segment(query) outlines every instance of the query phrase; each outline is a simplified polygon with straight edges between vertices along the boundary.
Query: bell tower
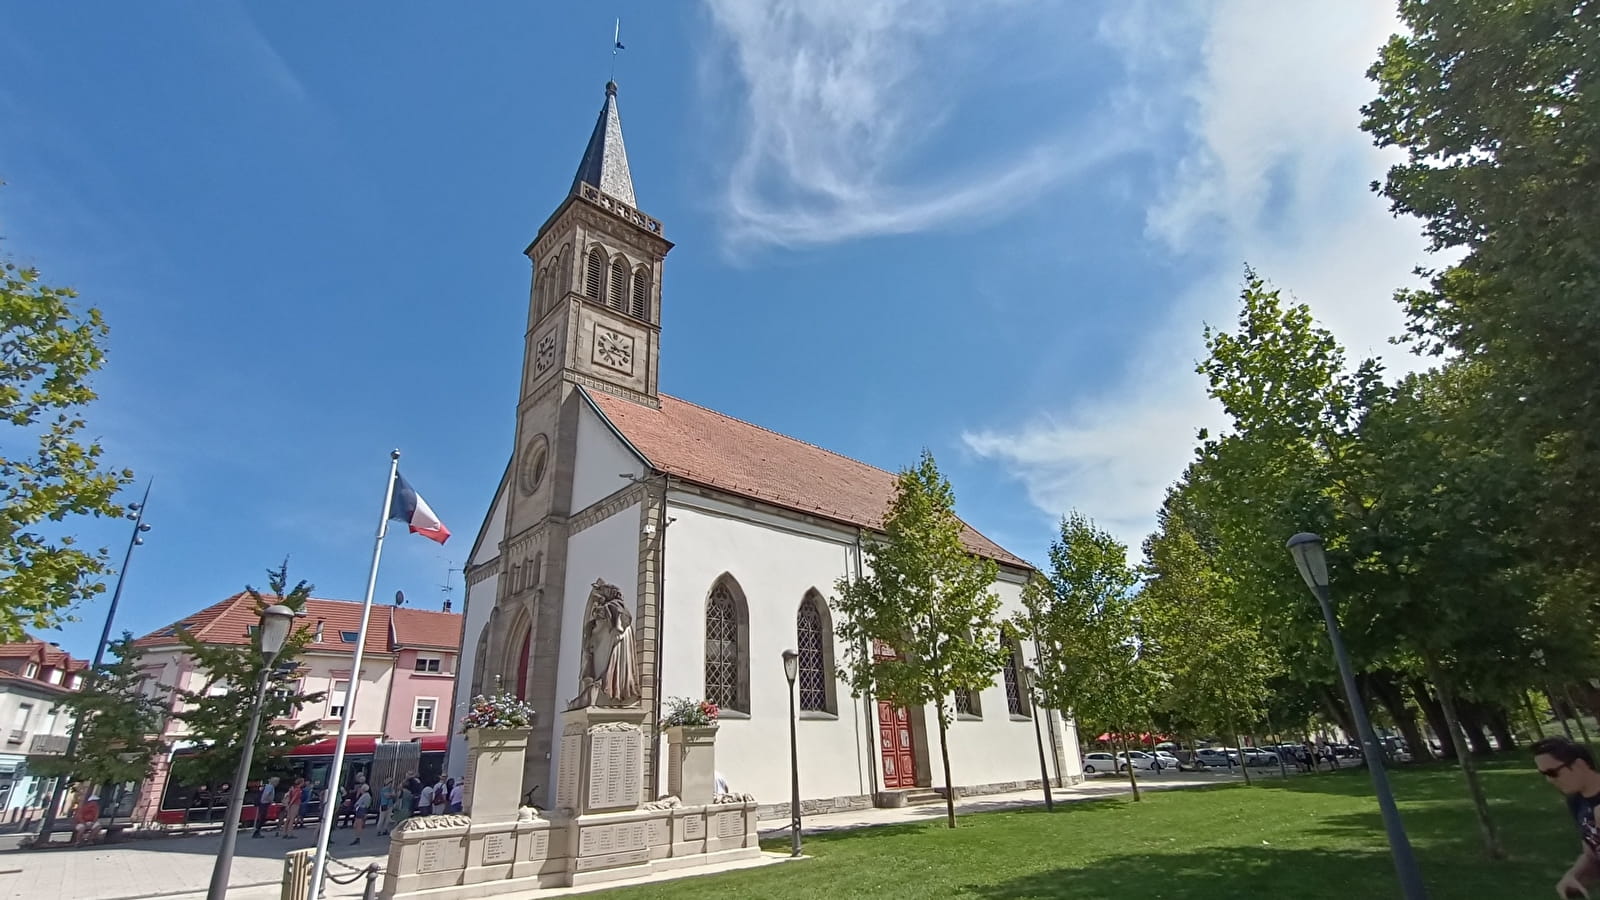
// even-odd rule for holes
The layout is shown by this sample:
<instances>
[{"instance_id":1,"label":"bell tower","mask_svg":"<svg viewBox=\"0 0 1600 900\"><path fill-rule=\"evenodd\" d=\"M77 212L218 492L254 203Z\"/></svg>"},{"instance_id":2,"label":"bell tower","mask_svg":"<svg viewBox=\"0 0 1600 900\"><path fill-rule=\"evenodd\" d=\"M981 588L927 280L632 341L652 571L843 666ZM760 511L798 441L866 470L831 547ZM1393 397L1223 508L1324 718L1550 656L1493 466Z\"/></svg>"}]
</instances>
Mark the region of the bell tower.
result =
<instances>
[{"instance_id":1,"label":"bell tower","mask_svg":"<svg viewBox=\"0 0 1600 900\"><path fill-rule=\"evenodd\" d=\"M663 238L661 222L638 210L617 107L617 84L608 81L603 104L567 196L525 251L533 266L522 397L536 397L562 382L604 390L650 406L656 406L662 263L672 244Z\"/></svg>"},{"instance_id":2,"label":"bell tower","mask_svg":"<svg viewBox=\"0 0 1600 900\"><path fill-rule=\"evenodd\" d=\"M607 392L646 406L656 407L662 262L673 245L662 236L661 222L638 210L617 107L617 84L607 82L604 101L568 193L525 251L533 270L516 418L516 442L501 494L505 517L494 608L485 653L501 686L541 711L531 732L524 779L539 807L552 800L550 764L554 750L556 713L572 698L558 696L559 667L576 665L560 656L561 621L566 613L567 547L575 475L582 402L576 388Z\"/></svg>"}]
</instances>

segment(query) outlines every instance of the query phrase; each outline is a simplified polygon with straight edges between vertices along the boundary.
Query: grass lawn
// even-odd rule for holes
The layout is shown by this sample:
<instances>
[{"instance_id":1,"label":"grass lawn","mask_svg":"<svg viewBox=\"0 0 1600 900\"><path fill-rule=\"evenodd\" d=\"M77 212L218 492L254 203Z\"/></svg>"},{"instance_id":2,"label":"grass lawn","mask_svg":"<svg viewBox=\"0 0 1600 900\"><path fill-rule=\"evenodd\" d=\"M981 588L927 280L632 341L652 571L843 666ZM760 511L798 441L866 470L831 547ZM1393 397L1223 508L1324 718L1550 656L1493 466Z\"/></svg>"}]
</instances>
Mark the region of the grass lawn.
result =
<instances>
[{"instance_id":1,"label":"grass lawn","mask_svg":"<svg viewBox=\"0 0 1600 900\"><path fill-rule=\"evenodd\" d=\"M719 896L745 898L1074 898L1078 900L1269 898L1364 900L1399 896L1380 818L1365 770L1146 794L1138 804L1127 798L1059 805L1052 815L1040 809L965 815L951 832L942 820L806 838L805 853L816 858L766 868L619 890L606 896L667 898ZM1391 773L1404 821L1434 900L1545 897L1577 852L1577 836L1561 800L1523 758L1509 757L1485 763L1484 782L1510 858L1493 862L1485 857L1458 770L1436 765ZM788 850L785 838L767 845L768 850Z\"/></svg>"}]
</instances>

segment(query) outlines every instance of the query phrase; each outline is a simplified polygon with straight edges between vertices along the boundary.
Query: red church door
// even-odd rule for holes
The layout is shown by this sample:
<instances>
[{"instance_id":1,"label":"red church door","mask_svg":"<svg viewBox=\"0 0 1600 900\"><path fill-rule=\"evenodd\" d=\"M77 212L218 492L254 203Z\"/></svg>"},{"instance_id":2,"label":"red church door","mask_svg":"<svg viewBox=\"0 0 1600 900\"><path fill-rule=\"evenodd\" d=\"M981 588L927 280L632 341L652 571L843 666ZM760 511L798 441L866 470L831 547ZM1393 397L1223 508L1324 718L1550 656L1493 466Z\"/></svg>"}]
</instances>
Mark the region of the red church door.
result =
<instances>
[{"instance_id":1,"label":"red church door","mask_svg":"<svg viewBox=\"0 0 1600 900\"><path fill-rule=\"evenodd\" d=\"M888 789L915 787L916 782L914 738L908 710L902 707L896 707L887 702L879 701L877 705L884 787ZM881 659L891 659L895 657L894 651L882 642L875 642L874 649L875 655Z\"/></svg>"}]
</instances>

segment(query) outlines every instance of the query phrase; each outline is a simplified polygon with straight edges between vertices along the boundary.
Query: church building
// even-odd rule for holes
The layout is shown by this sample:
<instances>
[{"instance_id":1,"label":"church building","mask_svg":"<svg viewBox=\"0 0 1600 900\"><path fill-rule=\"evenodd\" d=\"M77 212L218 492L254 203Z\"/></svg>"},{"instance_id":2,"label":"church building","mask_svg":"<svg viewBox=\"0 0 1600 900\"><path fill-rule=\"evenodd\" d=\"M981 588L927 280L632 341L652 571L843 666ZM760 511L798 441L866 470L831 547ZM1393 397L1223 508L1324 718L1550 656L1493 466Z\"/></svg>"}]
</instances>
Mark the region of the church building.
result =
<instances>
[{"instance_id":1,"label":"church building","mask_svg":"<svg viewBox=\"0 0 1600 900\"><path fill-rule=\"evenodd\" d=\"M660 222L639 209L623 143L615 83L607 83L602 107L568 194L526 249L533 273L512 456L470 554L458 698L504 690L530 702L538 712L528 748L524 788L533 805L546 809L553 798L560 747L559 718L580 690L580 643L587 600L597 580L618 587L631 615L638 691L646 715L645 801L665 793L666 743L656 723L667 698L710 699L722 708L715 764L732 790L786 810L790 792L788 687L781 654L798 650L798 735L801 795L806 812L931 799L930 787L943 787L934 708L904 710L854 697L835 674L834 614L829 599L837 579L862 574L864 541L878 529L894 488L893 474L660 392L658 385L663 266L671 247ZM1075 728L1058 711L1034 709L1021 682L1032 647L1021 641L991 688L953 698L957 716L948 733L952 778L964 794L1037 787L1041 775L1040 742L1051 781L1070 782L1082 778ZM967 549L1000 564L996 585L1006 615L1017 610L1030 565L969 527L963 532ZM454 710L449 767L459 778L468 757Z\"/></svg>"}]
</instances>

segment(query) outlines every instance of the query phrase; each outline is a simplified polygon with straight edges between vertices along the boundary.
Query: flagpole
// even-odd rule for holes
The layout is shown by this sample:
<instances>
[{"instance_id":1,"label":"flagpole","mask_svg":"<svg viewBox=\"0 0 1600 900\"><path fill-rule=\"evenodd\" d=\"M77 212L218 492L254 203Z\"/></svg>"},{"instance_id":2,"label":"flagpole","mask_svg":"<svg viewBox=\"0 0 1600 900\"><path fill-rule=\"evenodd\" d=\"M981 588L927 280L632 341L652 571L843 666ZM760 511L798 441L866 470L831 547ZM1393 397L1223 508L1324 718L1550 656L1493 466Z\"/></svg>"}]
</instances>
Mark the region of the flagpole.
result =
<instances>
[{"instance_id":1,"label":"flagpole","mask_svg":"<svg viewBox=\"0 0 1600 900\"><path fill-rule=\"evenodd\" d=\"M383 510L377 532L350 675L347 684L334 756L328 784L327 799L322 805L315 859L312 873L310 898L321 898L333 822L337 816L337 797L334 790L341 780L350 724L353 714L383 542L386 534L396 480L400 450L391 452L391 466L384 494Z\"/></svg>"}]
</instances>

